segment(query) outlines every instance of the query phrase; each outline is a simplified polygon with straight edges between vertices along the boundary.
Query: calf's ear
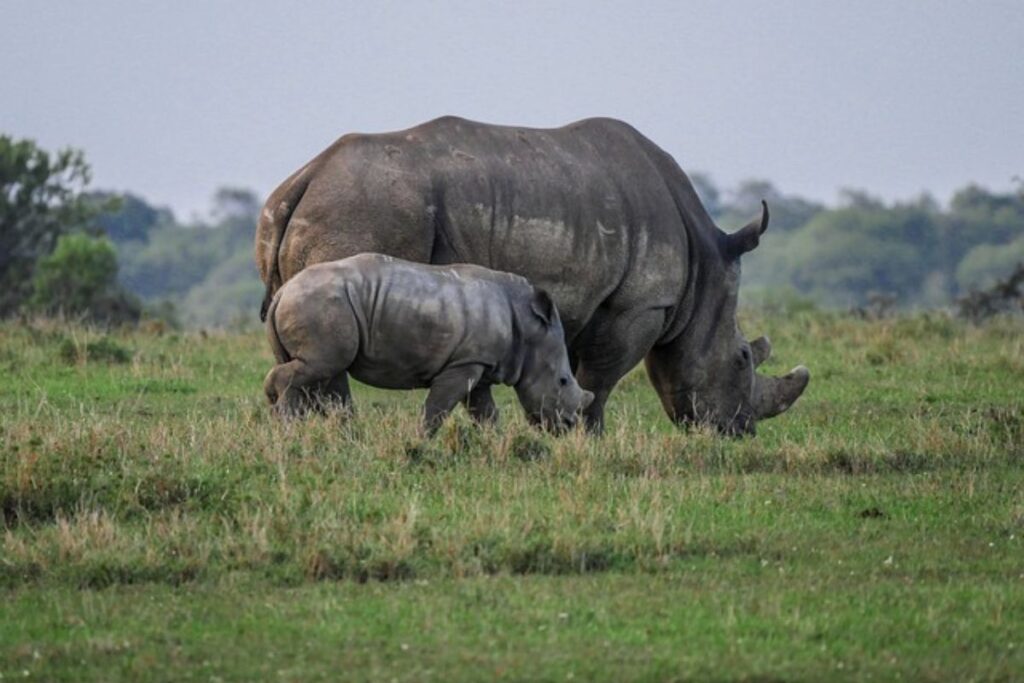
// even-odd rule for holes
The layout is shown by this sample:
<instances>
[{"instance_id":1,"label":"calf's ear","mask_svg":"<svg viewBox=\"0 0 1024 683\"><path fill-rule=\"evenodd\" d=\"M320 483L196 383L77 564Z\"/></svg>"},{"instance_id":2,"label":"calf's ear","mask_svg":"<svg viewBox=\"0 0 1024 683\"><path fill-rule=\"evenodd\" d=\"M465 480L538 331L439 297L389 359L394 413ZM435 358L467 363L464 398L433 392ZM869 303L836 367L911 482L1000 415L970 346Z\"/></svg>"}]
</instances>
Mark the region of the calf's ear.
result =
<instances>
[{"instance_id":1,"label":"calf's ear","mask_svg":"<svg viewBox=\"0 0 1024 683\"><path fill-rule=\"evenodd\" d=\"M547 326L553 325L557 315L554 303L546 291L536 288L531 302L531 311Z\"/></svg>"}]
</instances>

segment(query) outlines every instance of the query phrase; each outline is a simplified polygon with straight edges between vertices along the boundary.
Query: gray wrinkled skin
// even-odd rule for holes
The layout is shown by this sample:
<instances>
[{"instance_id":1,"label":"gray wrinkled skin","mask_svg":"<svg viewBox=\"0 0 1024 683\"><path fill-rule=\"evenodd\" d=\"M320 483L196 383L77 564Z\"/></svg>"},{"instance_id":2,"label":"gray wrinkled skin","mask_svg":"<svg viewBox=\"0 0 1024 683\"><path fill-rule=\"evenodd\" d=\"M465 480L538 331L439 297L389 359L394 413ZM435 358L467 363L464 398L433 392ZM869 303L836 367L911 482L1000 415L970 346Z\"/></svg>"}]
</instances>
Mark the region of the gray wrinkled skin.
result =
<instances>
[{"instance_id":1,"label":"gray wrinkled skin","mask_svg":"<svg viewBox=\"0 0 1024 683\"><path fill-rule=\"evenodd\" d=\"M793 404L807 385L809 373L801 366L782 379L757 374L753 345L768 349L767 340L748 343L738 328L735 316L742 254L755 248L767 225L767 214L736 233L726 234L713 224L684 172L670 156L626 123L610 119L588 119L552 130L487 125L447 116L404 131L375 135L346 135L285 181L267 200L256 234L256 261L267 290L263 313L279 286L310 265L363 252L379 252L423 263L469 262L521 275L551 294L562 317L576 380L597 396L584 415L591 430L601 430L606 399L620 378L643 359L667 414L678 423L708 422L726 433L753 433L757 419L774 416Z\"/></svg>"},{"instance_id":2,"label":"gray wrinkled skin","mask_svg":"<svg viewBox=\"0 0 1024 683\"><path fill-rule=\"evenodd\" d=\"M490 389L493 384L512 385L530 421L558 431L575 425L577 414L593 400L593 394L582 390L572 376L561 322L551 298L518 276L472 265L428 266L377 254L365 254L312 266L286 282L268 308L267 332L278 363L268 374L263 387L275 413L283 417L301 414L310 408L310 390L329 388L344 406L351 406L348 374L365 384L388 389L430 388L424 411L424 428L432 434L458 402L464 402L474 420L485 422L498 418Z\"/></svg>"}]
</instances>

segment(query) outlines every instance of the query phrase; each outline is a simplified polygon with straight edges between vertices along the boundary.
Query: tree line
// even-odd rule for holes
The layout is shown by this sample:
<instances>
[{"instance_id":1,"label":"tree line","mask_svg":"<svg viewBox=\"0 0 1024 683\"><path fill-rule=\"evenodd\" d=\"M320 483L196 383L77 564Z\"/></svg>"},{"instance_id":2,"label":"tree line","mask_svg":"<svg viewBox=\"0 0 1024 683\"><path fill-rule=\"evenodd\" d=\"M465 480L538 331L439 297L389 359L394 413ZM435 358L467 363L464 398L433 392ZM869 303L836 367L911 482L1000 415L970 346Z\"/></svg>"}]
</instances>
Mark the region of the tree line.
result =
<instances>
[{"instance_id":1,"label":"tree line","mask_svg":"<svg viewBox=\"0 0 1024 683\"><path fill-rule=\"evenodd\" d=\"M254 323L263 290L252 259L252 242L261 200L252 190L226 187L215 191L208 219L181 222L173 213L136 195L89 190L90 170L81 152L66 149L51 153L28 141L0 135L0 317L28 312L59 313L111 322L134 321L144 314L191 326L219 326ZM724 230L734 229L758 213L762 197L771 209L770 233L743 263L743 295L749 303L774 304L795 301L831 308L861 307L880 294L907 308L948 306L960 296L1009 276L1024 258L1024 182L1013 192L995 192L970 184L955 193L946 207L928 195L890 203L858 190L843 191L835 207L783 192L766 180L750 180L728 191L718 188L706 174L690 176L709 213Z\"/></svg>"}]
</instances>

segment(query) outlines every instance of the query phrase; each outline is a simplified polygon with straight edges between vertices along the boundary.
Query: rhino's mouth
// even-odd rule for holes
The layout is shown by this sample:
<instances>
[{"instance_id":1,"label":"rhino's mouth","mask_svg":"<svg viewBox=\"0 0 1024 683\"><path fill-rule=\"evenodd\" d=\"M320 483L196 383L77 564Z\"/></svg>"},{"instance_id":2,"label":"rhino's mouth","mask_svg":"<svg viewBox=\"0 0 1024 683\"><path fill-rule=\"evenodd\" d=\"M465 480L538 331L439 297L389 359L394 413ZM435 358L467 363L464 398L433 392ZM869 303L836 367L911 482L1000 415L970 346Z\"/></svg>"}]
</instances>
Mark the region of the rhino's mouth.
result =
<instances>
[{"instance_id":1,"label":"rhino's mouth","mask_svg":"<svg viewBox=\"0 0 1024 683\"><path fill-rule=\"evenodd\" d=\"M674 408L673 421L679 426L687 430L692 428L709 427L724 435L738 437L756 434L756 419L753 413L739 407L731 414L724 417L707 407L700 406L695 399L694 392L685 390L672 392L672 404Z\"/></svg>"},{"instance_id":2,"label":"rhino's mouth","mask_svg":"<svg viewBox=\"0 0 1024 683\"><path fill-rule=\"evenodd\" d=\"M559 411L553 415L547 415L535 413L531 413L527 415L528 420L532 426L539 427L556 434L560 434L574 429L579 422L580 416L576 413L567 413Z\"/></svg>"}]
</instances>

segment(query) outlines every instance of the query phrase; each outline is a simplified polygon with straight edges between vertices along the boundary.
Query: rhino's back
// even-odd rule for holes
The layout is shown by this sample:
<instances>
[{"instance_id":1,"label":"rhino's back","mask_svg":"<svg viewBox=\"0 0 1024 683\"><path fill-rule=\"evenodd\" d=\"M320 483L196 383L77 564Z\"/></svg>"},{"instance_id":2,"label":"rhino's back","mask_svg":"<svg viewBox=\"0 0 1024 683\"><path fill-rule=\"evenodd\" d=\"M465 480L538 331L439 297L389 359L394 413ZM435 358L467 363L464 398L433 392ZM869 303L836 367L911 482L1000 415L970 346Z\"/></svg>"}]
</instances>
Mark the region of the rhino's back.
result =
<instances>
[{"instance_id":1,"label":"rhino's back","mask_svg":"<svg viewBox=\"0 0 1024 683\"><path fill-rule=\"evenodd\" d=\"M550 291L562 314L568 338L572 339L589 321L598 307L615 310L652 306L671 306L678 297L684 277L686 242L683 223L658 149L629 125L612 119L587 119L560 128L544 129L490 125L447 116L401 132L344 136L318 158L316 174L297 209L281 252L294 273L311 263L365 251L383 252L414 261L437 263L469 262L521 275Z\"/></svg>"}]
</instances>

